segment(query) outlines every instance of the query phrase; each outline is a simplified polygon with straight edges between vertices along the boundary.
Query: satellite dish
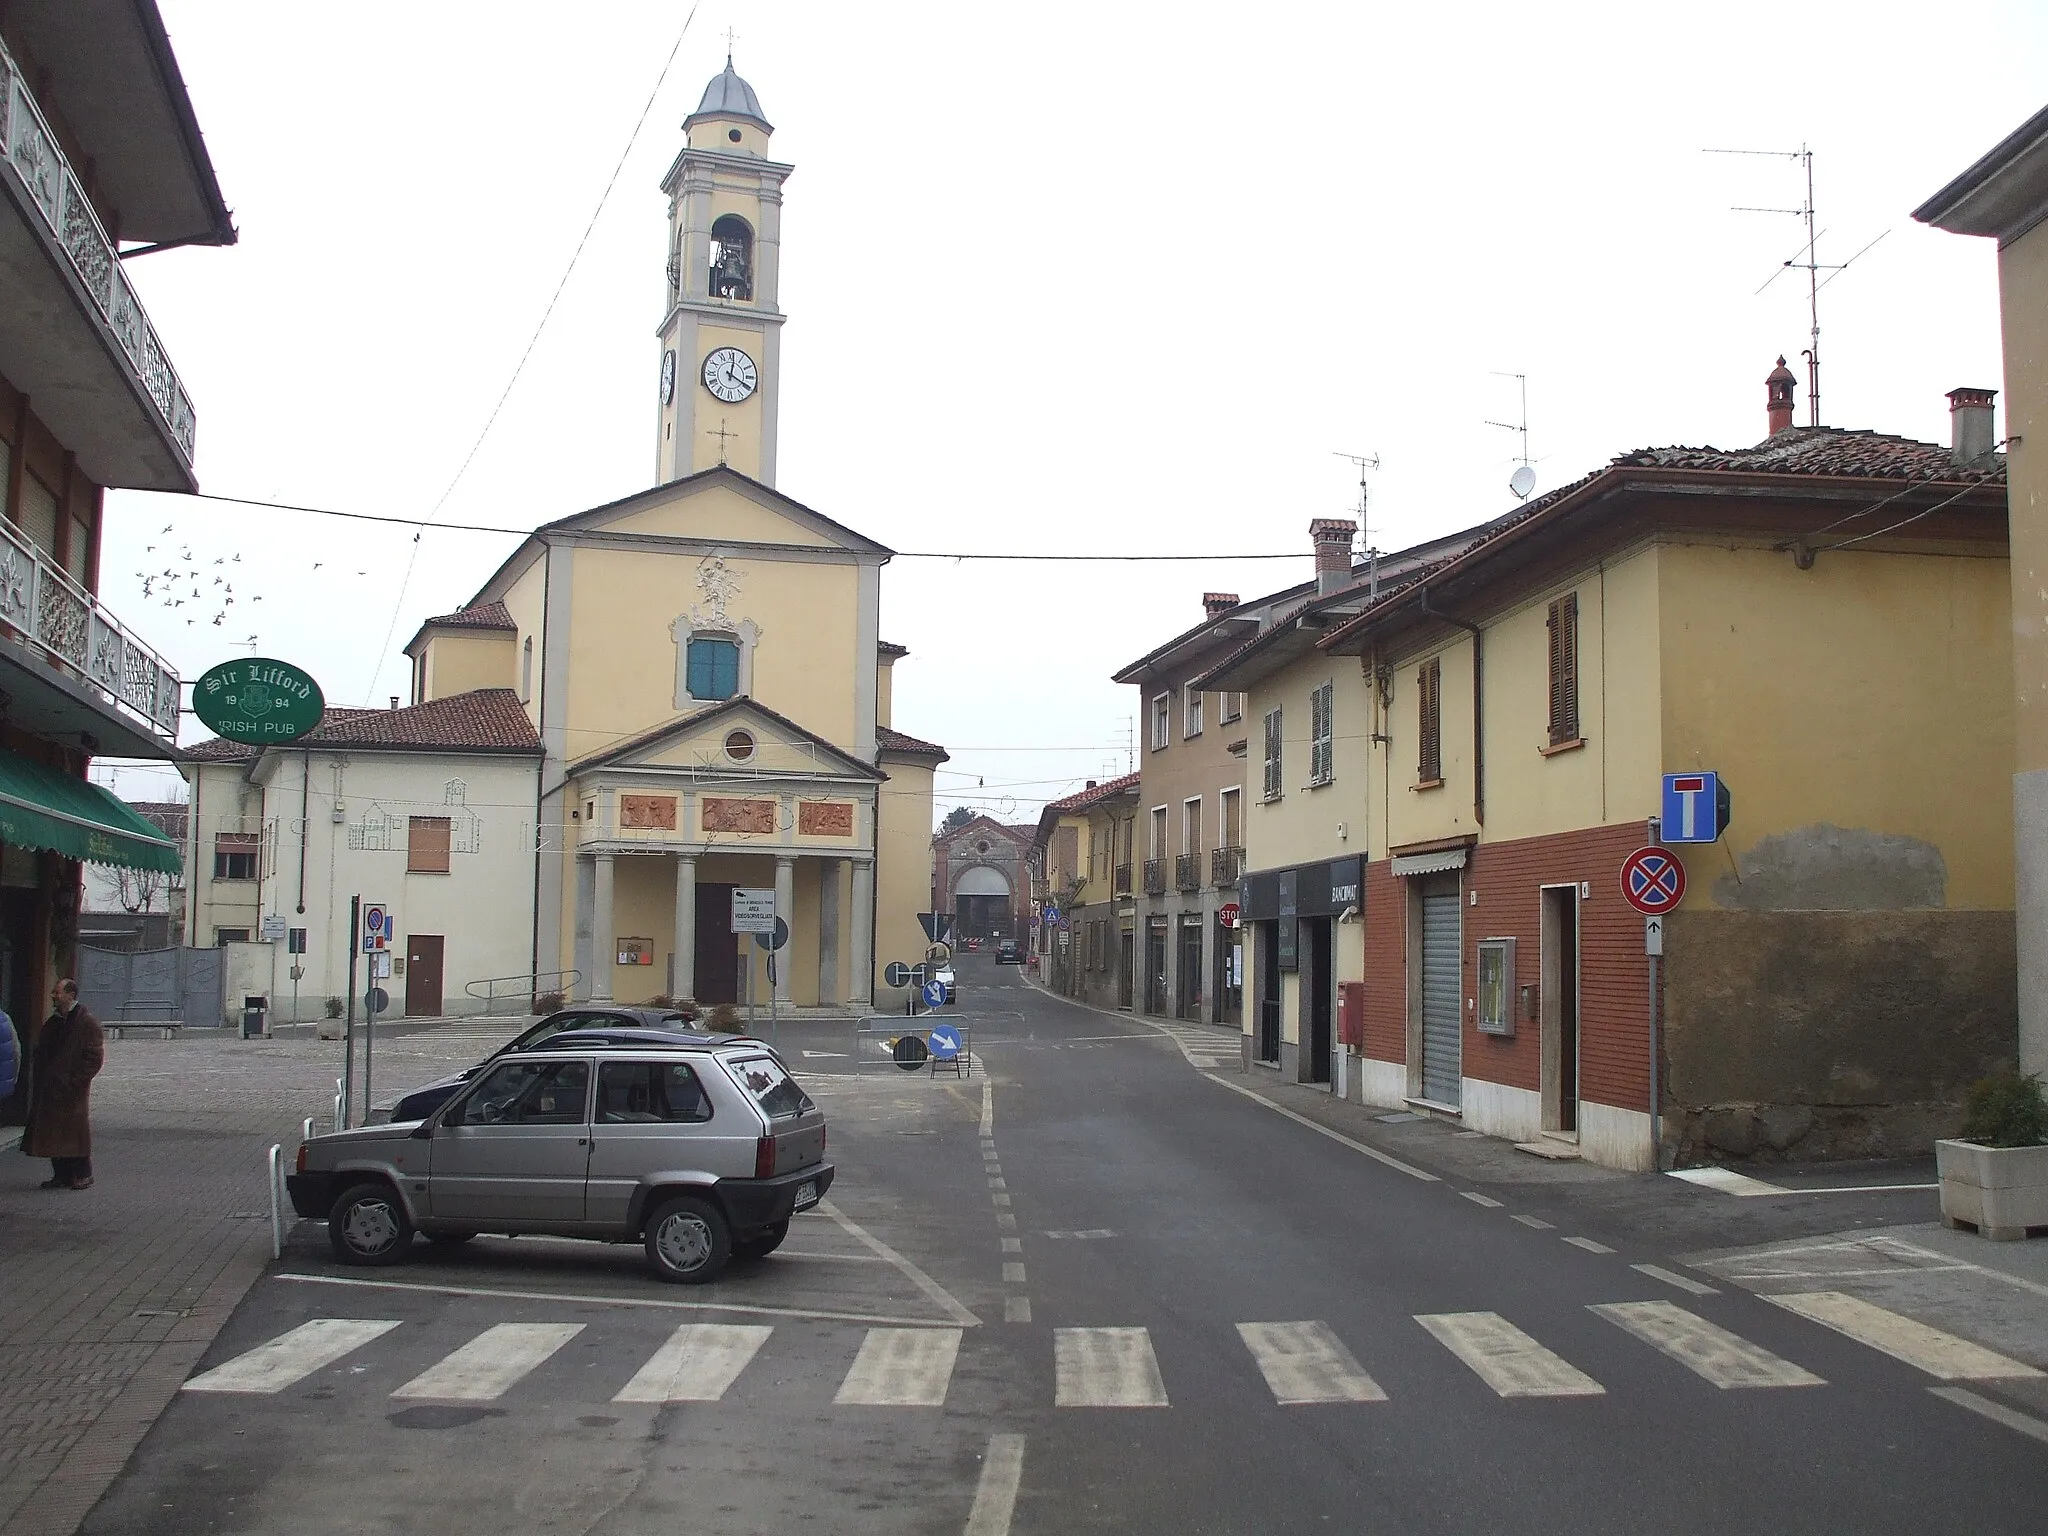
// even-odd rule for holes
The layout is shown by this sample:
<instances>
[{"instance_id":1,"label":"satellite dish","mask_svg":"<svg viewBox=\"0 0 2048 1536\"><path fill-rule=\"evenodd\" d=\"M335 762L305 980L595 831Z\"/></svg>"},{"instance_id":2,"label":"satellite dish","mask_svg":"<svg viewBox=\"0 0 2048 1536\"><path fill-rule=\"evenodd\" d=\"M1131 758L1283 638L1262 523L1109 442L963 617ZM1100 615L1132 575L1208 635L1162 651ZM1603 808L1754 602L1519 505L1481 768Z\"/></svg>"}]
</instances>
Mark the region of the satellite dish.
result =
<instances>
[{"instance_id":1,"label":"satellite dish","mask_svg":"<svg viewBox=\"0 0 2048 1536\"><path fill-rule=\"evenodd\" d=\"M1513 473L1509 482L1511 491L1518 499L1526 500L1536 483L1536 476L1532 467L1526 463L1517 467Z\"/></svg>"}]
</instances>

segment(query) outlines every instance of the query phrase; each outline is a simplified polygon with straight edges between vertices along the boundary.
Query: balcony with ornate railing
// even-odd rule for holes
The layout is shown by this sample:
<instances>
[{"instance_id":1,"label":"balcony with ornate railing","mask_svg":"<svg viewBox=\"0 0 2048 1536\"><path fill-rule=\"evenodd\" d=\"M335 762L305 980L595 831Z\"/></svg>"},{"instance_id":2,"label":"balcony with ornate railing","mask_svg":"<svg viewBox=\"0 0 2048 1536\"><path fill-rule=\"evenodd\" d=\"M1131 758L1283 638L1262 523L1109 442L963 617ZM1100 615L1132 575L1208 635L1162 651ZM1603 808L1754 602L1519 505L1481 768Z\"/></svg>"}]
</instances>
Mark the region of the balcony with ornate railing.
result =
<instances>
[{"instance_id":1,"label":"balcony with ornate railing","mask_svg":"<svg viewBox=\"0 0 2048 1536\"><path fill-rule=\"evenodd\" d=\"M59 248L125 358L134 386L156 407L163 428L189 468L195 451L195 418L191 403L123 270L114 246L13 57L0 45L0 157L22 181L48 238Z\"/></svg>"},{"instance_id":2,"label":"balcony with ornate railing","mask_svg":"<svg viewBox=\"0 0 2048 1536\"><path fill-rule=\"evenodd\" d=\"M1243 851L1241 847L1227 846L1213 849L1210 856L1211 874L1211 883L1220 888L1232 887L1238 883L1242 873Z\"/></svg>"},{"instance_id":3,"label":"balcony with ornate railing","mask_svg":"<svg viewBox=\"0 0 2048 1536\"><path fill-rule=\"evenodd\" d=\"M63 674L86 685L119 715L136 723L163 746L175 744L179 721L180 687L178 675L165 660L131 634L96 599L10 525L0 521L0 640L18 640Z\"/></svg>"},{"instance_id":4,"label":"balcony with ornate railing","mask_svg":"<svg viewBox=\"0 0 2048 1536\"><path fill-rule=\"evenodd\" d=\"M1147 859L1143 867L1144 888L1146 895L1163 895L1166 887L1166 859Z\"/></svg>"},{"instance_id":5,"label":"balcony with ornate railing","mask_svg":"<svg viewBox=\"0 0 2048 1536\"><path fill-rule=\"evenodd\" d=\"M1127 897L1132 894L1132 865L1128 862L1114 866L1114 896L1119 897Z\"/></svg>"},{"instance_id":6,"label":"balcony with ornate railing","mask_svg":"<svg viewBox=\"0 0 2048 1536\"><path fill-rule=\"evenodd\" d=\"M1202 885L1202 860L1199 852L1189 852L1177 855L1175 873L1176 887L1179 892L1191 892L1199 890Z\"/></svg>"}]
</instances>

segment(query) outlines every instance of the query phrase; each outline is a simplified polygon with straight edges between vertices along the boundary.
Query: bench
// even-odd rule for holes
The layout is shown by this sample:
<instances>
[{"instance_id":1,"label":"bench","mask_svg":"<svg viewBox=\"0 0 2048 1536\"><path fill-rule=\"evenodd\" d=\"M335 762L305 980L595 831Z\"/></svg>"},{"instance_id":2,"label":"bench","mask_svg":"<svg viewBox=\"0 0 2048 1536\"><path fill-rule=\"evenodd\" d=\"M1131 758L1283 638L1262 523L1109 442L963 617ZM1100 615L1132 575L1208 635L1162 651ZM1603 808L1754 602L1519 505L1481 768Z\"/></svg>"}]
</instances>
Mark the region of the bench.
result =
<instances>
[{"instance_id":1,"label":"bench","mask_svg":"<svg viewBox=\"0 0 2048 1536\"><path fill-rule=\"evenodd\" d=\"M182 1015L175 1002L168 999L132 1000L122 1005L122 1018L103 1023L103 1028L117 1040L125 1039L128 1029L156 1030L163 1039L173 1039L184 1026Z\"/></svg>"},{"instance_id":2,"label":"bench","mask_svg":"<svg viewBox=\"0 0 2048 1536\"><path fill-rule=\"evenodd\" d=\"M117 1040L125 1039L127 1030L156 1030L163 1039L173 1039L184 1026L182 1019L170 1018L128 1018L107 1023L103 1028Z\"/></svg>"}]
</instances>

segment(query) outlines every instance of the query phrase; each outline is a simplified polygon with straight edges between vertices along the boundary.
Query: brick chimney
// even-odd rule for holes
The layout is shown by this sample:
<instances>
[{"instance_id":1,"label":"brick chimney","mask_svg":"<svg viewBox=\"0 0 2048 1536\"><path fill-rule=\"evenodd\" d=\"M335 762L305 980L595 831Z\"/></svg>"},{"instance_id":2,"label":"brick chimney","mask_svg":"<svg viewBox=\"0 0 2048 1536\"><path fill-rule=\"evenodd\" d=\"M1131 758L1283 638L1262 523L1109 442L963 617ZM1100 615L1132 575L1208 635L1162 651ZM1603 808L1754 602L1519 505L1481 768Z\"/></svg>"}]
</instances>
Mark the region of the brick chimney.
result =
<instances>
[{"instance_id":1,"label":"brick chimney","mask_svg":"<svg viewBox=\"0 0 2048 1536\"><path fill-rule=\"evenodd\" d=\"M1767 377L1767 414L1769 435L1774 436L1792 427L1794 421L1796 378L1786 365L1786 359L1781 355L1777 360L1776 366Z\"/></svg>"},{"instance_id":2,"label":"brick chimney","mask_svg":"<svg viewBox=\"0 0 2048 1536\"><path fill-rule=\"evenodd\" d=\"M1952 431L1951 458L1959 467L1987 467L1995 446L1993 402L1997 391L1983 388L1960 387L1949 392Z\"/></svg>"},{"instance_id":3,"label":"brick chimney","mask_svg":"<svg viewBox=\"0 0 2048 1536\"><path fill-rule=\"evenodd\" d=\"M1312 522L1309 531L1315 554L1318 596L1335 592L1349 583L1351 570L1351 547L1358 526L1354 521L1338 519L1317 519Z\"/></svg>"},{"instance_id":4,"label":"brick chimney","mask_svg":"<svg viewBox=\"0 0 2048 1536\"><path fill-rule=\"evenodd\" d=\"M1239 594L1218 592L1206 592L1201 596L1206 618L1213 620L1240 604Z\"/></svg>"}]
</instances>

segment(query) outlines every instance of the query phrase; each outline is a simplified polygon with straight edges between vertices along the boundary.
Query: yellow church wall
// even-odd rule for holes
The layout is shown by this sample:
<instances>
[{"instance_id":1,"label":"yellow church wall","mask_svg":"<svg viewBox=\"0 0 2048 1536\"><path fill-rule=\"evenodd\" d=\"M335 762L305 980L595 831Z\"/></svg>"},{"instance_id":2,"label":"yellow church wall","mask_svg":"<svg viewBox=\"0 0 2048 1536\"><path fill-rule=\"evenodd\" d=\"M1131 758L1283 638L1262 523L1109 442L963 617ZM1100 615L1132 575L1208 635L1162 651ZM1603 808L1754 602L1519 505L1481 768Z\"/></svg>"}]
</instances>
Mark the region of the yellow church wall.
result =
<instances>
[{"instance_id":1,"label":"yellow church wall","mask_svg":"<svg viewBox=\"0 0 2048 1536\"><path fill-rule=\"evenodd\" d=\"M528 714L538 728L544 656L544 616L545 558L534 560L510 585L501 598L518 629L513 658L514 672L512 686L520 687L521 656L527 639L533 642L533 656L530 681L523 691Z\"/></svg>"},{"instance_id":2,"label":"yellow church wall","mask_svg":"<svg viewBox=\"0 0 2048 1536\"><path fill-rule=\"evenodd\" d=\"M768 394L764 340L758 326L727 326L701 316L696 324L693 355L678 357L677 391L687 388L697 392L695 403L696 439L687 452L692 472L725 463L754 479L762 479L763 404ZM724 345L738 348L754 361L761 384L749 398L733 404L717 399L704 386L702 372L705 357ZM729 435L722 443L717 434L721 426Z\"/></svg>"},{"instance_id":3,"label":"yellow church wall","mask_svg":"<svg viewBox=\"0 0 2048 1536\"><path fill-rule=\"evenodd\" d=\"M599 949L594 957L600 965L607 953L612 961L612 997L621 1004L640 1004L667 990L668 963L673 950L674 864L670 858L621 856L614 859L614 921L617 932L611 936L593 935ZM645 939L652 945L652 965L617 965L616 952L605 948L608 943L626 937Z\"/></svg>"},{"instance_id":4,"label":"yellow church wall","mask_svg":"<svg viewBox=\"0 0 2048 1536\"><path fill-rule=\"evenodd\" d=\"M516 687L517 637L501 631L469 632L444 631L431 635L424 648L423 702L484 688Z\"/></svg>"},{"instance_id":5,"label":"yellow church wall","mask_svg":"<svg viewBox=\"0 0 2048 1536\"><path fill-rule=\"evenodd\" d=\"M677 645L670 627L694 600L698 557L586 546L577 549L574 570L575 640L568 664L567 754L578 760L676 718ZM730 613L758 626L750 696L843 748L854 746L856 691L852 647L818 643L818 636L857 634L858 570L850 565L760 560L738 555L727 562L741 586Z\"/></svg>"},{"instance_id":6,"label":"yellow church wall","mask_svg":"<svg viewBox=\"0 0 2048 1536\"><path fill-rule=\"evenodd\" d=\"M881 969L893 960L914 963L922 958L928 943L916 915L930 908L933 769L922 764L891 759L882 765L890 780L881 787L876 821L875 994L878 1008L900 1007L906 993L882 985Z\"/></svg>"},{"instance_id":7,"label":"yellow church wall","mask_svg":"<svg viewBox=\"0 0 2048 1536\"><path fill-rule=\"evenodd\" d=\"M878 661L877 672L877 726L884 729L892 727L893 701L893 658Z\"/></svg>"},{"instance_id":8,"label":"yellow church wall","mask_svg":"<svg viewBox=\"0 0 2048 1536\"><path fill-rule=\"evenodd\" d=\"M1858 836L1910 839L1939 853L1949 909L2011 910L2014 900L2011 789L2013 743L2008 570L2004 559L1859 551L1823 552L1810 570L1800 571L1788 553L1673 543L1661 550L1659 644L1663 658L1663 771L1718 770L1733 793L1733 820L1720 845L1686 850L1688 908L1716 905L1715 883L1764 839L1778 837L1781 847L1821 836L1822 823Z\"/></svg>"}]
</instances>

